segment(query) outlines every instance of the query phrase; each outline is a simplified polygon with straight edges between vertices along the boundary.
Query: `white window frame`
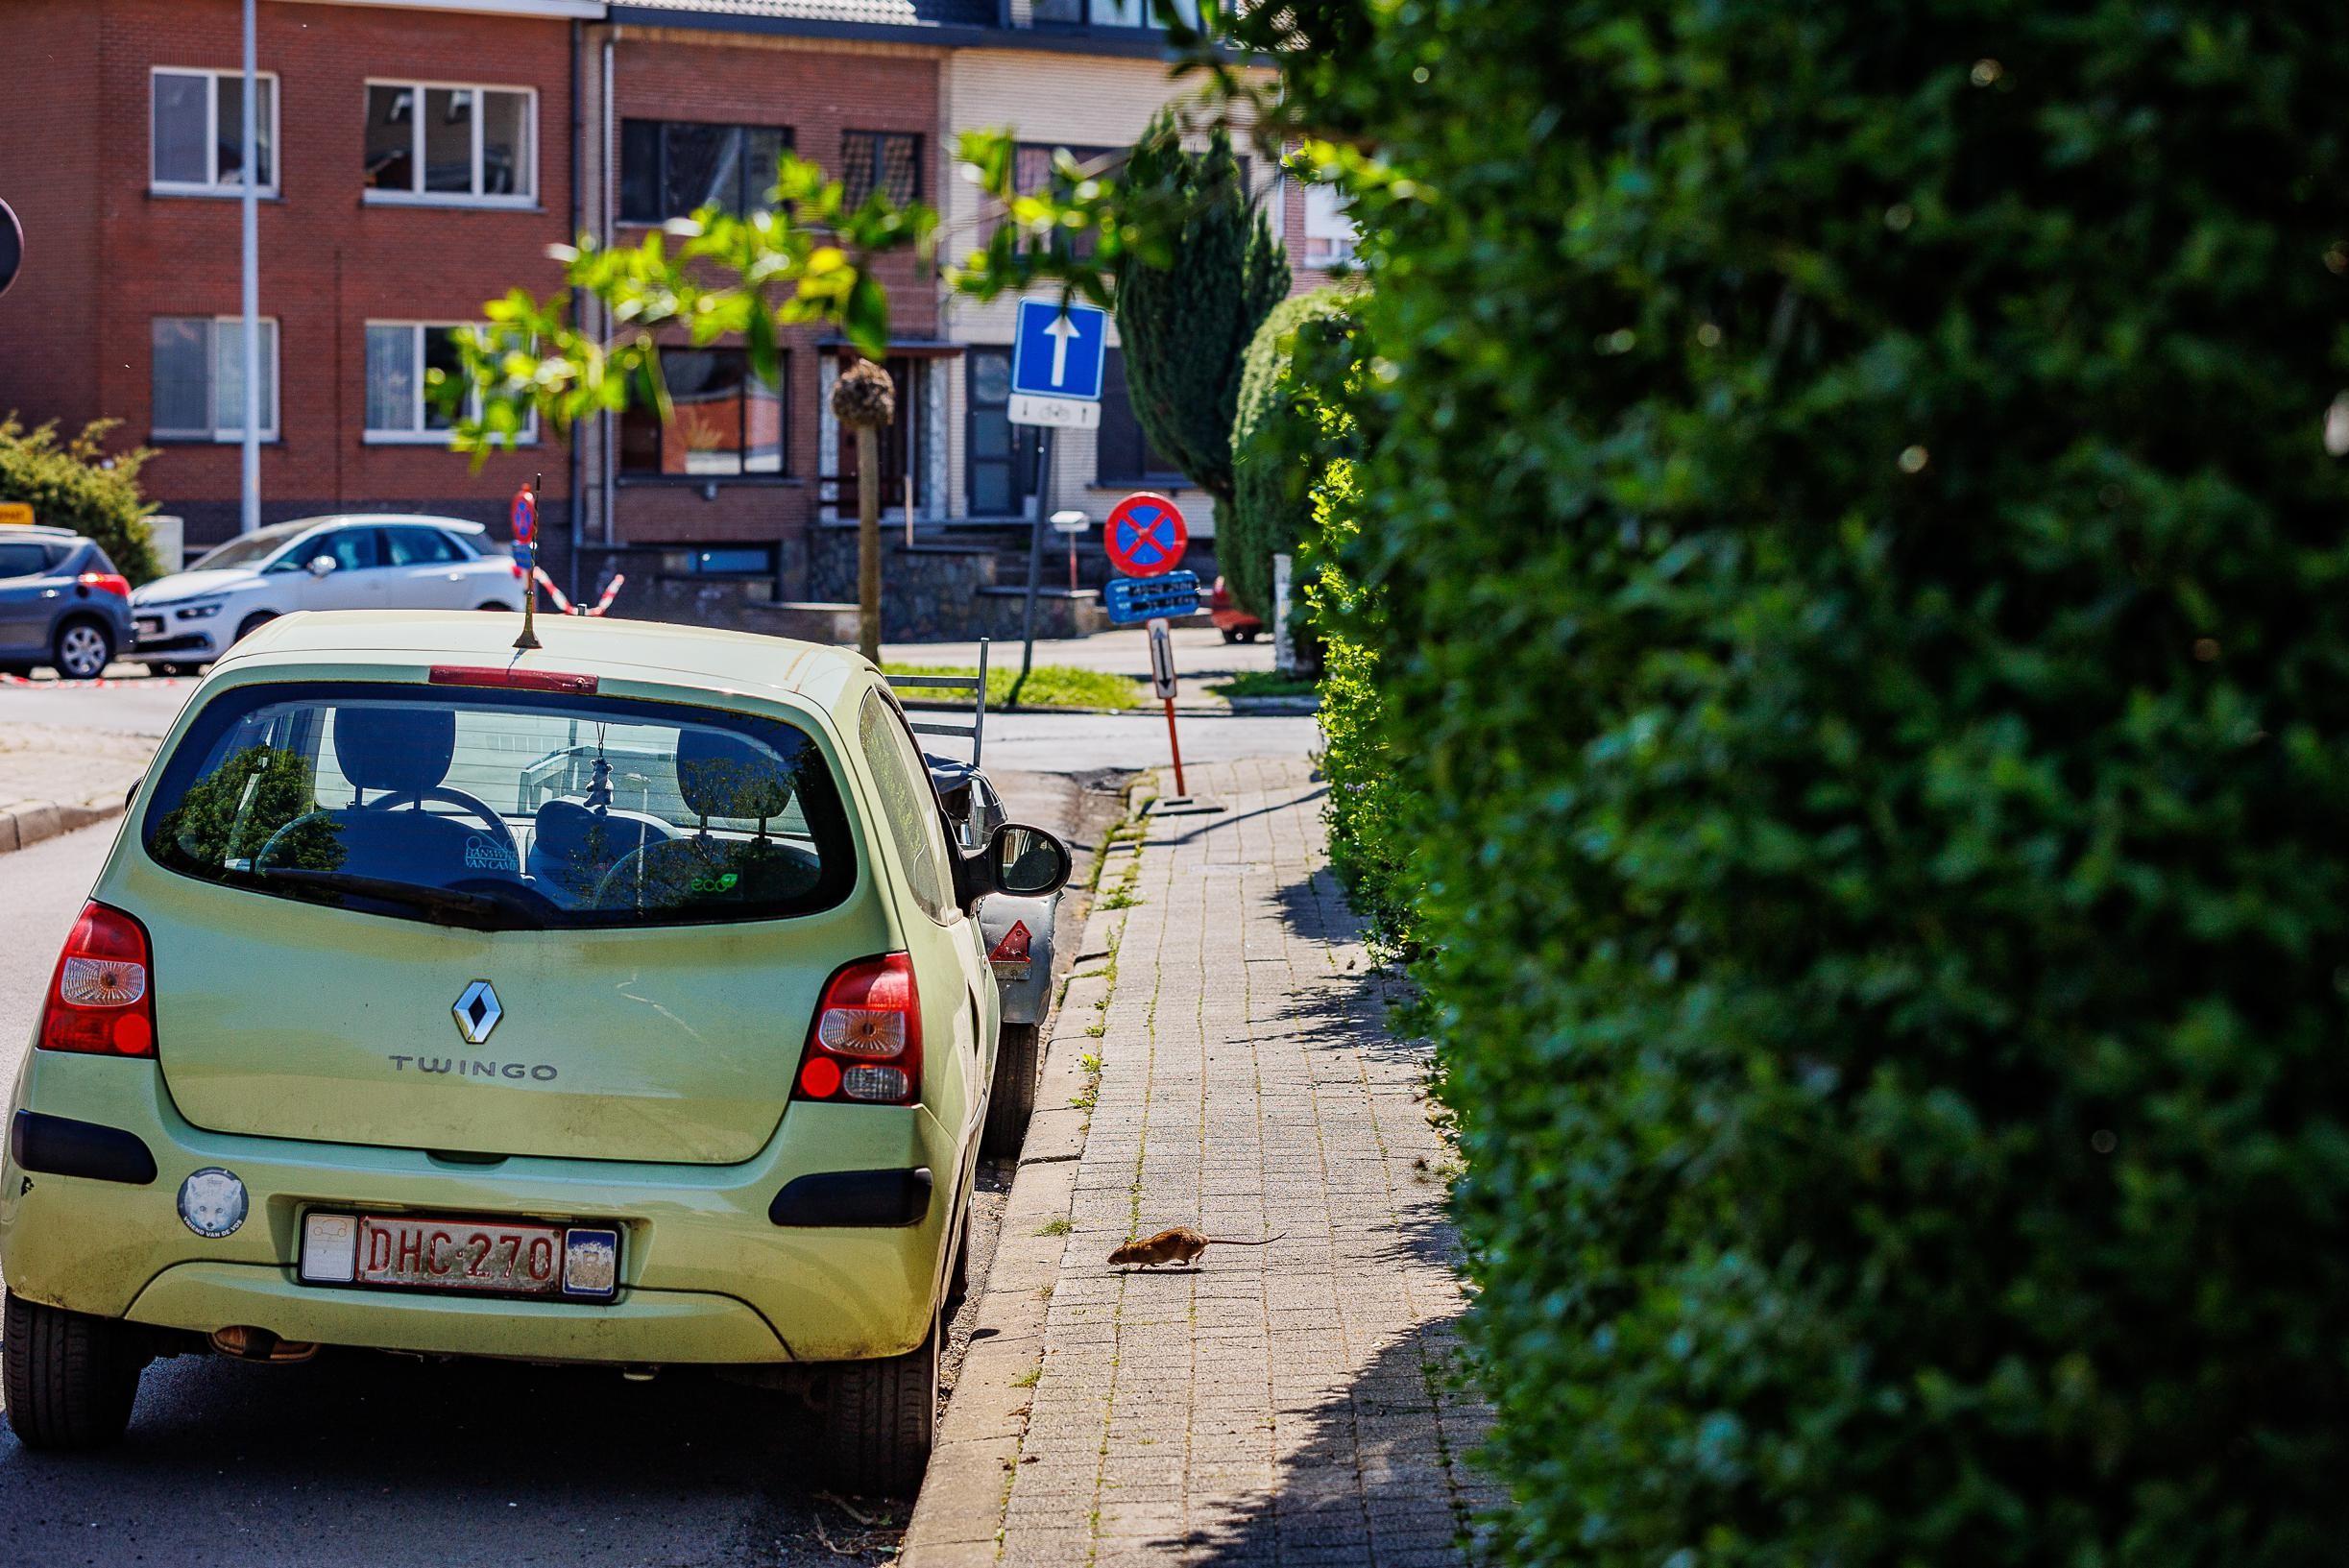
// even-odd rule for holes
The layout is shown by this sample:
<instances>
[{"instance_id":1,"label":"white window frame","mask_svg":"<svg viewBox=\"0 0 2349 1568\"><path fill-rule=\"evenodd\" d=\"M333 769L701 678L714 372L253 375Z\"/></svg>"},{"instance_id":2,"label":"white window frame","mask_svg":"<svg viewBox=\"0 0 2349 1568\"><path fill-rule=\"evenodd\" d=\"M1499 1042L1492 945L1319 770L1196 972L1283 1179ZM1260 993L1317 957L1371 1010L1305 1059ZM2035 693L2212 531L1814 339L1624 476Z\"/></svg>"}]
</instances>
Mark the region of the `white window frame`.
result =
<instances>
[{"instance_id":1,"label":"white window frame","mask_svg":"<svg viewBox=\"0 0 2349 1568\"><path fill-rule=\"evenodd\" d=\"M219 141L219 82L225 78L242 79L242 70L157 64L150 67L148 152L151 194L240 199L244 184L217 184ZM206 131L206 165L211 179L203 183L157 179L155 164L156 149L157 78L165 75L209 77L211 85L207 95ZM282 155L280 129L282 94L276 71L258 71L255 78L270 82L270 111L267 142L270 152L272 180L255 187L260 196L274 198L279 194Z\"/></svg>"},{"instance_id":2,"label":"white window frame","mask_svg":"<svg viewBox=\"0 0 2349 1568\"><path fill-rule=\"evenodd\" d=\"M218 376L220 335L224 328L242 332L242 315L210 316L211 339L207 344L207 395L213 410L213 426L206 430L151 427L151 438L164 441L236 444L243 440L242 426L222 423ZM281 437L283 389L279 375L282 346L282 326L276 317L260 316L255 322L269 325L269 352L264 358L264 372L275 396L268 400L275 409L278 422L264 424L258 439L265 443L277 443ZM182 316L158 311L150 321L159 320L208 320L202 316ZM149 374L152 380L153 369L151 337Z\"/></svg>"},{"instance_id":3,"label":"white window frame","mask_svg":"<svg viewBox=\"0 0 2349 1568\"><path fill-rule=\"evenodd\" d=\"M411 165L416 185L405 192L366 185L361 193L364 205L515 209L538 208L541 143L538 89L526 85L472 82L430 81L370 77L362 84L363 100L378 87L410 90L415 96L411 123ZM469 91L476 95L471 119L472 193L427 191L420 188L425 176L424 106L425 93L435 90ZM482 195L484 171L484 133L486 117L479 95L492 92L517 94L526 98L530 147L526 164L527 189L511 195Z\"/></svg>"},{"instance_id":4,"label":"white window frame","mask_svg":"<svg viewBox=\"0 0 2349 1568\"><path fill-rule=\"evenodd\" d=\"M362 440L365 445L448 446L454 441L455 429L428 429L424 418L430 401L424 386L424 332L448 331L472 324L395 319L367 319L362 326ZM380 430L365 425L368 368L366 350L369 336L375 328L404 328L409 331L415 370L412 404L417 419L414 430ZM539 439L539 416L535 406L528 413L523 429L515 439L515 446L535 446ZM469 394L468 412L476 416L480 406L477 394ZM502 448L501 440L492 444Z\"/></svg>"},{"instance_id":5,"label":"white window frame","mask_svg":"<svg viewBox=\"0 0 2349 1568\"><path fill-rule=\"evenodd\" d=\"M1361 236L1360 222L1351 215L1351 198L1333 184L1305 182L1298 260L1306 267L1324 270L1356 264ZM1314 255L1312 246L1317 239L1327 243L1330 248L1327 254ZM1317 205L1325 209L1317 213Z\"/></svg>"}]
</instances>

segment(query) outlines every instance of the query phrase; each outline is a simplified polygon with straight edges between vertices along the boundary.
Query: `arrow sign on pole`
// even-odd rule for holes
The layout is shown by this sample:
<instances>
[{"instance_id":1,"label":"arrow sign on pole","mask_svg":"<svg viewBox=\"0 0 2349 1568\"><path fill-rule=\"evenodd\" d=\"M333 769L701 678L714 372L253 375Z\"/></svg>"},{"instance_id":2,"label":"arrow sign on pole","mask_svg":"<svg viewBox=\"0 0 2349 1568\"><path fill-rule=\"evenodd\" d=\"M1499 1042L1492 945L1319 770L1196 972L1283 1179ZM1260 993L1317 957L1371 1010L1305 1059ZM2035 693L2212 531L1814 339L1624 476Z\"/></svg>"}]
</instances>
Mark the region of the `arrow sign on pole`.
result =
<instances>
[{"instance_id":1,"label":"arrow sign on pole","mask_svg":"<svg viewBox=\"0 0 2349 1568\"><path fill-rule=\"evenodd\" d=\"M1081 336L1080 330L1065 316L1056 316L1045 329L1053 338L1052 384L1055 390L1062 388L1066 381L1067 364L1070 339Z\"/></svg>"},{"instance_id":2,"label":"arrow sign on pole","mask_svg":"<svg viewBox=\"0 0 2349 1568\"><path fill-rule=\"evenodd\" d=\"M1014 337L1011 393L1018 397L1097 403L1101 396L1106 345L1107 313L1097 307L1072 303L1064 307L1056 301L1029 299L1019 302ZM1055 423L1075 423L1075 420L1055 420Z\"/></svg>"}]
</instances>

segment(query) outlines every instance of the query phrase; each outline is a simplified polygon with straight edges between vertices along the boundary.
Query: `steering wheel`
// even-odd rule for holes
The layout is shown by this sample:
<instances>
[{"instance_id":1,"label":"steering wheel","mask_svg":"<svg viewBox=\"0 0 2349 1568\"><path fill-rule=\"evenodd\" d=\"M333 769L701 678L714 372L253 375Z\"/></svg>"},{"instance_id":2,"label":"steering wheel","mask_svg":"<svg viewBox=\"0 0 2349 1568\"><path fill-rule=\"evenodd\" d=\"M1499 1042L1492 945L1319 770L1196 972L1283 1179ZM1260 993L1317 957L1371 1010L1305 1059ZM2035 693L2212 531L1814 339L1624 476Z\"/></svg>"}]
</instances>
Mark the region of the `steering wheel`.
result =
<instances>
[{"instance_id":1,"label":"steering wheel","mask_svg":"<svg viewBox=\"0 0 2349 1568\"><path fill-rule=\"evenodd\" d=\"M442 785L417 790L395 791L369 803L362 808L371 812L408 802L420 806L430 800L451 805L476 818L494 833L516 868L521 864L519 847L509 825L491 806L468 793ZM274 832L254 856L251 862L257 868L271 864L274 852L285 837L305 825L332 818L336 813L321 808L297 817Z\"/></svg>"},{"instance_id":2,"label":"steering wheel","mask_svg":"<svg viewBox=\"0 0 2349 1568\"><path fill-rule=\"evenodd\" d=\"M450 805L478 819L494 833L515 867L519 869L521 863L517 841L508 823L496 809L473 795L443 784L413 790L397 790L367 804L364 809L371 811L388 809L398 805L412 804L420 807L429 800Z\"/></svg>"}]
</instances>

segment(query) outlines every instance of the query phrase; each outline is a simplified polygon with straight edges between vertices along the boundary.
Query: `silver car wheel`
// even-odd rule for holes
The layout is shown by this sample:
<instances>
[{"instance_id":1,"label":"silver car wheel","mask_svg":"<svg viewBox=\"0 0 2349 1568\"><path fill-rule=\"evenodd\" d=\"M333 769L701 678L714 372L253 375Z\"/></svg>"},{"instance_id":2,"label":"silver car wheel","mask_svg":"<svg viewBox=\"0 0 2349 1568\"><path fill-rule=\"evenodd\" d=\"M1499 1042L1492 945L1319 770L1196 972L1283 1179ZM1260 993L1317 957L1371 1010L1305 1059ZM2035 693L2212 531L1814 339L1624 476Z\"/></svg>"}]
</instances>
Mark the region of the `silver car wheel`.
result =
<instances>
[{"instance_id":1,"label":"silver car wheel","mask_svg":"<svg viewBox=\"0 0 2349 1568\"><path fill-rule=\"evenodd\" d=\"M94 627L84 623L77 623L66 628L60 638L57 650L61 676L72 679L92 679L102 674L109 659L110 651L105 635Z\"/></svg>"}]
</instances>

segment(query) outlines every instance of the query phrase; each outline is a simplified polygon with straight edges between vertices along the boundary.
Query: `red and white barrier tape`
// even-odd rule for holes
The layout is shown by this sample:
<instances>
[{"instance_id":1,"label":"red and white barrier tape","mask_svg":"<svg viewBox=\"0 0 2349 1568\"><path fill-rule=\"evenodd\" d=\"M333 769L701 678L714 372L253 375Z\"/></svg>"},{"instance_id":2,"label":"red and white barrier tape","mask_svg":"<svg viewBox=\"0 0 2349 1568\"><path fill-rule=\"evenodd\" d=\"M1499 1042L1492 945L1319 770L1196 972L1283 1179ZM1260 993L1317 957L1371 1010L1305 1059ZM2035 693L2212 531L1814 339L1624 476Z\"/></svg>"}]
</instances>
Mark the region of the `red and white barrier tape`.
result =
<instances>
[{"instance_id":1,"label":"red and white barrier tape","mask_svg":"<svg viewBox=\"0 0 2349 1568\"><path fill-rule=\"evenodd\" d=\"M616 574L605 588L596 603L592 606L574 606L542 567L534 567L535 580L549 595L559 613L595 617L606 615L625 578L623 574Z\"/></svg>"},{"instance_id":2,"label":"red and white barrier tape","mask_svg":"<svg viewBox=\"0 0 2349 1568\"><path fill-rule=\"evenodd\" d=\"M11 674L0 673L0 687L39 688L45 689L81 689L97 688L136 687L144 688L180 685L180 677L119 678L106 677L76 680L63 678L48 681L40 681Z\"/></svg>"}]
</instances>

